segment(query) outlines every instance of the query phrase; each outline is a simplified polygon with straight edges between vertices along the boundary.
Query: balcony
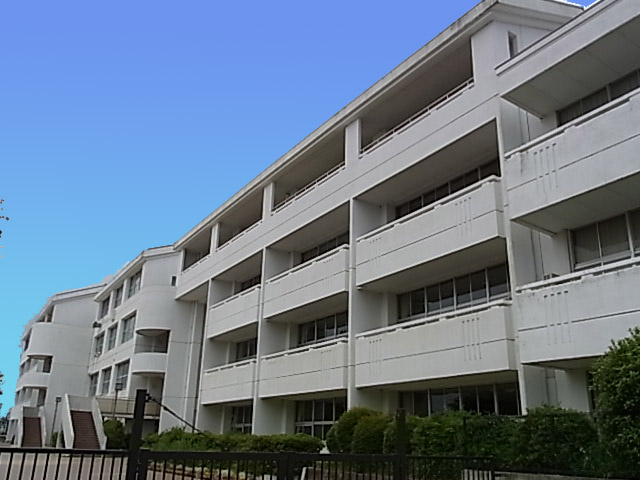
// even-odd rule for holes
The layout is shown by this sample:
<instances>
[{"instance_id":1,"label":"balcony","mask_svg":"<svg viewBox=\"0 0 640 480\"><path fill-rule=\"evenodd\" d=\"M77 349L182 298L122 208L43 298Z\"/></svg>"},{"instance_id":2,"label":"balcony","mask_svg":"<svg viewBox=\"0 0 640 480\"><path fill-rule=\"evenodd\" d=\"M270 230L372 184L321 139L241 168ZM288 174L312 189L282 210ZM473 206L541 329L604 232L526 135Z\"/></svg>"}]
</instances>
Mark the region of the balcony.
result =
<instances>
[{"instance_id":1,"label":"balcony","mask_svg":"<svg viewBox=\"0 0 640 480\"><path fill-rule=\"evenodd\" d=\"M510 302L502 300L432 317L428 317L360 334L356 338L356 387L367 387L412 382L463 375L488 373L517 369L514 353L514 335L511 322Z\"/></svg>"},{"instance_id":2,"label":"balcony","mask_svg":"<svg viewBox=\"0 0 640 480\"><path fill-rule=\"evenodd\" d=\"M356 262L356 283L360 286L374 282L454 253L498 239L504 238L503 215L503 206L501 194L501 183L497 177L492 176L477 184L468 187L444 199L377 229L357 239ZM485 255L486 251L478 250L474 253Z\"/></svg>"},{"instance_id":3,"label":"balcony","mask_svg":"<svg viewBox=\"0 0 640 480\"><path fill-rule=\"evenodd\" d=\"M519 317L520 356L523 363L556 365L560 368L568 361L590 358L601 355L606 351L612 340L626 337L630 328L638 326L640 311L640 298L637 293L637 286L640 281L640 259L636 258L613 264L575 273L525 286L518 290L517 298Z\"/></svg>"},{"instance_id":4,"label":"balcony","mask_svg":"<svg viewBox=\"0 0 640 480\"><path fill-rule=\"evenodd\" d=\"M167 364L167 353L141 352L133 354L131 361L131 373L141 375L154 375L163 374L166 372Z\"/></svg>"},{"instance_id":5,"label":"balcony","mask_svg":"<svg viewBox=\"0 0 640 480\"><path fill-rule=\"evenodd\" d=\"M49 385L50 373L40 371L32 370L26 372L21 376L19 378L16 385L16 391L20 390L24 388L47 388Z\"/></svg>"},{"instance_id":6,"label":"balcony","mask_svg":"<svg viewBox=\"0 0 640 480\"><path fill-rule=\"evenodd\" d=\"M640 163L636 154L640 149L640 138L637 127L640 122L640 93L636 91L619 98L507 154L505 170L507 182L510 211L512 219L545 231L555 233L615 215L636 206L640 198L628 192L640 192Z\"/></svg>"},{"instance_id":7,"label":"balcony","mask_svg":"<svg viewBox=\"0 0 640 480\"><path fill-rule=\"evenodd\" d=\"M120 417L133 418L135 406L135 399L124 397L114 398L116 397L104 397L96 397L101 414L105 417L113 415ZM147 419L155 419L159 417L161 408L156 402L148 402L145 404L144 417Z\"/></svg>"},{"instance_id":8,"label":"balcony","mask_svg":"<svg viewBox=\"0 0 640 480\"><path fill-rule=\"evenodd\" d=\"M210 307L207 323L206 338L212 338L254 323L258 321L258 310L260 295L260 285L256 287L246 290L224 300Z\"/></svg>"},{"instance_id":9,"label":"balcony","mask_svg":"<svg viewBox=\"0 0 640 480\"><path fill-rule=\"evenodd\" d=\"M260 387L259 394L263 398L329 391L342 390L347 388L347 371L348 357L347 338L340 338L317 344L298 348L265 356L261 360Z\"/></svg>"},{"instance_id":10,"label":"balcony","mask_svg":"<svg viewBox=\"0 0 640 480\"><path fill-rule=\"evenodd\" d=\"M254 394L254 389L256 378L256 359L251 359L210 369L205 371L202 378L201 395L201 403L206 405L251 400Z\"/></svg>"},{"instance_id":11,"label":"balcony","mask_svg":"<svg viewBox=\"0 0 640 480\"><path fill-rule=\"evenodd\" d=\"M343 246L324 254L268 280L265 284L264 301L264 317L271 317L316 301L321 300L348 291L348 275L349 253L348 246Z\"/></svg>"}]
</instances>

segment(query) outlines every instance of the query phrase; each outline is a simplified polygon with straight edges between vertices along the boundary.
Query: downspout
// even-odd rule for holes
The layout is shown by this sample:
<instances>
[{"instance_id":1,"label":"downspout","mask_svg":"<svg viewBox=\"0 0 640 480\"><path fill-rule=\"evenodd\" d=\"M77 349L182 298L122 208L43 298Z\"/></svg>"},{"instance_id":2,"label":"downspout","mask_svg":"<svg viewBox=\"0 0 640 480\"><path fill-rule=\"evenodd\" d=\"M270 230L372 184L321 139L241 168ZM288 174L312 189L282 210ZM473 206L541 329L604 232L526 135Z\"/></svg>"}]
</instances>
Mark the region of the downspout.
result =
<instances>
[{"instance_id":1,"label":"downspout","mask_svg":"<svg viewBox=\"0 0 640 480\"><path fill-rule=\"evenodd\" d=\"M203 306L204 311L202 317L202 325L200 335L200 346L198 354L196 383L196 387L193 410L192 420L191 424L196 425L196 419L199 402L201 378L203 359L203 351L205 339L206 323L207 302L209 294L207 289L207 293L205 298L205 302ZM197 312L199 305L196 301L196 320L197 318Z\"/></svg>"}]
</instances>

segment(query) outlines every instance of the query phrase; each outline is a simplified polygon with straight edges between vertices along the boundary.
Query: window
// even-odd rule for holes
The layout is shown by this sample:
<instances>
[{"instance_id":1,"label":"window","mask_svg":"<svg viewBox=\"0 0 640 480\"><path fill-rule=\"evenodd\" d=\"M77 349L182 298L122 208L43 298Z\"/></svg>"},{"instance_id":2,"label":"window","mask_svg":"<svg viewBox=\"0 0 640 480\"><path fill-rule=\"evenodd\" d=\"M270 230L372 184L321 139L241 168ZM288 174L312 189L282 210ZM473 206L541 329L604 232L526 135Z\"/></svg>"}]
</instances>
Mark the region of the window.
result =
<instances>
[{"instance_id":1,"label":"window","mask_svg":"<svg viewBox=\"0 0 640 480\"><path fill-rule=\"evenodd\" d=\"M508 43L509 57L512 58L516 56L518 52L518 41L517 37L518 36L513 33L509 32L508 35Z\"/></svg>"},{"instance_id":2,"label":"window","mask_svg":"<svg viewBox=\"0 0 640 480\"><path fill-rule=\"evenodd\" d=\"M563 125L591 111L640 87L640 70L636 70L613 82L583 98L557 111L557 116L558 126Z\"/></svg>"},{"instance_id":3,"label":"window","mask_svg":"<svg viewBox=\"0 0 640 480\"><path fill-rule=\"evenodd\" d=\"M91 375L90 376L89 396L95 396L97 392L98 382L98 373L96 373Z\"/></svg>"},{"instance_id":4,"label":"window","mask_svg":"<svg viewBox=\"0 0 640 480\"><path fill-rule=\"evenodd\" d=\"M401 294L397 296L398 308L398 320L405 320L426 315L436 314L483 303L505 297L509 294L508 273L506 264L488 268L425 287Z\"/></svg>"},{"instance_id":5,"label":"window","mask_svg":"<svg viewBox=\"0 0 640 480\"><path fill-rule=\"evenodd\" d=\"M261 274L259 274L251 278L240 283L240 288L238 292L241 292L249 289L261 283Z\"/></svg>"},{"instance_id":6,"label":"window","mask_svg":"<svg viewBox=\"0 0 640 480\"><path fill-rule=\"evenodd\" d=\"M116 308L121 305L123 298L123 292L124 286L120 286L115 292L114 299L114 308Z\"/></svg>"},{"instance_id":7,"label":"window","mask_svg":"<svg viewBox=\"0 0 640 480\"><path fill-rule=\"evenodd\" d=\"M108 329L107 344L107 350L111 350L112 349L116 346L117 332L117 325L114 325Z\"/></svg>"},{"instance_id":8,"label":"window","mask_svg":"<svg viewBox=\"0 0 640 480\"><path fill-rule=\"evenodd\" d=\"M301 324L298 327L298 345L303 345L315 343L325 340L340 337L346 335L348 331L348 315L346 311Z\"/></svg>"},{"instance_id":9,"label":"window","mask_svg":"<svg viewBox=\"0 0 640 480\"><path fill-rule=\"evenodd\" d=\"M116 384L113 388L118 388L118 386L121 391L127 388L129 368L129 361L126 361L116 365L116 376L115 380Z\"/></svg>"},{"instance_id":10,"label":"window","mask_svg":"<svg viewBox=\"0 0 640 480\"><path fill-rule=\"evenodd\" d=\"M640 209L573 230L571 235L574 266L575 270L601 265L634 256L640 251Z\"/></svg>"},{"instance_id":11,"label":"window","mask_svg":"<svg viewBox=\"0 0 640 480\"><path fill-rule=\"evenodd\" d=\"M235 361L239 361L248 359L255 358L256 354L257 344L257 338L253 338L251 339L236 343L236 348Z\"/></svg>"},{"instance_id":12,"label":"window","mask_svg":"<svg viewBox=\"0 0 640 480\"><path fill-rule=\"evenodd\" d=\"M171 286L176 286L177 284L177 276L173 275L175 276L171 276L170 283Z\"/></svg>"},{"instance_id":13,"label":"window","mask_svg":"<svg viewBox=\"0 0 640 480\"><path fill-rule=\"evenodd\" d=\"M135 313L122 320L121 339L121 343L124 343L132 339L134 335L136 315Z\"/></svg>"},{"instance_id":14,"label":"window","mask_svg":"<svg viewBox=\"0 0 640 480\"><path fill-rule=\"evenodd\" d=\"M485 414L519 415L521 410L518 387L517 383L509 383L505 384L497 384L429 389L423 391L401 392L401 404L411 415L426 416L449 411L464 410L472 413Z\"/></svg>"},{"instance_id":15,"label":"window","mask_svg":"<svg viewBox=\"0 0 640 480\"><path fill-rule=\"evenodd\" d=\"M253 410L252 405L245 405L243 406L235 406L231 407L231 421L230 430L234 433L251 433L252 427L252 420Z\"/></svg>"},{"instance_id":16,"label":"window","mask_svg":"<svg viewBox=\"0 0 640 480\"><path fill-rule=\"evenodd\" d=\"M101 392L100 393L104 395L108 393L110 388L111 376L111 367L104 369L102 371Z\"/></svg>"},{"instance_id":17,"label":"window","mask_svg":"<svg viewBox=\"0 0 640 480\"><path fill-rule=\"evenodd\" d=\"M499 160L495 159L445 183L432 190L431 190L400 205L396 206L396 219L400 218L421 209L458 191L479 181L492 175L500 176Z\"/></svg>"},{"instance_id":18,"label":"window","mask_svg":"<svg viewBox=\"0 0 640 480\"><path fill-rule=\"evenodd\" d=\"M349 235L348 231L343 233L309 249L305 251L301 252L301 263L305 263L310 260L319 256L338 247L349 243Z\"/></svg>"},{"instance_id":19,"label":"window","mask_svg":"<svg viewBox=\"0 0 640 480\"><path fill-rule=\"evenodd\" d=\"M346 397L340 397L336 398L301 401L296 402L296 410L295 433L304 433L324 439L329 429L339 418L346 409Z\"/></svg>"},{"instance_id":20,"label":"window","mask_svg":"<svg viewBox=\"0 0 640 480\"><path fill-rule=\"evenodd\" d=\"M100 311L100 318L102 318L107 315L109 311L109 307L110 297L108 297L108 298L102 301Z\"/></svg>"},{"instance_id":21,"label":"window","mask_svg":"<svg viewBox=\"0 0 640 480\"><path fill-rule=\"evenodd\" d=\"M104 335L104 332L95 337L94 344L94 355L95 357L99 357L103 352L105 333Z\"/></svg>"},{"instance_id":22,"label":"window","mask_svg":"<svg viewBox=\"0 0 640 480\"><path fill-rule=\"evenodd\" d=\"M130 277L129 282L127 298L129 298L136 294L140 290L141 286L142 271L138 271L137 273Z\"/></svg>"}]
</instances>

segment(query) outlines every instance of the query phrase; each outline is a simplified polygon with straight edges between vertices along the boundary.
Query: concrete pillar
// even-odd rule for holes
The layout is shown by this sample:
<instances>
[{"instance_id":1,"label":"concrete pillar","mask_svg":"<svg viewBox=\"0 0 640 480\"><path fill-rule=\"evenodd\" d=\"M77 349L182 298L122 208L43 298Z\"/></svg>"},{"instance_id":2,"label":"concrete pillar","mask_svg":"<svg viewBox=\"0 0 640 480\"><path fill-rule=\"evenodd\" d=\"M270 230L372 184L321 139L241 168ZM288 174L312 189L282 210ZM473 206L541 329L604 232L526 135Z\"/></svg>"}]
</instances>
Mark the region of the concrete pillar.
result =
<instances>
[{"instance_id":1,"label":"concrete pillar","mask_svg":"<svg viewBox=\"0 0 640 480\"><path fill-rule=\"evenodd\" d=\"M345 161L347 168L355 164L359 159L361 147L361 120L358 118L345 128Z\"/></svg>"},{"instance_id":2,"label":"concrete pillar","mask_svg":"<svg viewBox=\"0 0 640 480\"><path fill-rule=\"evenodd\" d=\"M587 412L590 412L590 400L587 375L585 370L580 369L578 370L556 370L556 383L558 394L558 402L561 407Z\"/></svg>"},{"instance_id":3,"label":"concrete pillar","mask_svg":"<svg viewBox=\"0 0 640 480\"><path fill-rule=\"evenodd\" d=\"M355 368L356 360L355 337L358 333L382 326L386 318L384 295L376 292L358 289L356 285L356 244L357 238L381 225L383 221L383 212L381 206L352 198L350 206L350 246L349 279L350 285L348 302L349 316L348 374L347 405L349 409L355 406L366 406L378 409L382 409L383 399L379 392L357 390L355 383Z\"/></svg>"},{"instance_id":4,"label":"concrete pillar","mask_svg":"<svg viewBox=\"0 0 640 480\"><path fill-rule=\"evenodd\" d=\"M528 408L537 407L545 404L549 404L551 400L549 396L546 368L528 365L520 365L518 375L522 412L524 415Z\"/></svg>"},{"instance_id":5,"label":"concrete pillar","mask_svg":"<svg viewBox=\"0 0 640 480\"><path fill-rule=\"evenodd\" d=\"M220 223L218 222L211 227L210 253L211 253L215 252L219 245L220 231Z\"/></svg>"},{"instance_id":6,"label":"concrete pillar","mask_svg":"<svg viewBox=\"0 0 640 480\"><path fill-rule=\"evenodd\" d=\"M275 200L275 182L272 182L264 187L263 191L262 214L262 218L266 219L272 212Z\"/></svg>"}]
</instances>

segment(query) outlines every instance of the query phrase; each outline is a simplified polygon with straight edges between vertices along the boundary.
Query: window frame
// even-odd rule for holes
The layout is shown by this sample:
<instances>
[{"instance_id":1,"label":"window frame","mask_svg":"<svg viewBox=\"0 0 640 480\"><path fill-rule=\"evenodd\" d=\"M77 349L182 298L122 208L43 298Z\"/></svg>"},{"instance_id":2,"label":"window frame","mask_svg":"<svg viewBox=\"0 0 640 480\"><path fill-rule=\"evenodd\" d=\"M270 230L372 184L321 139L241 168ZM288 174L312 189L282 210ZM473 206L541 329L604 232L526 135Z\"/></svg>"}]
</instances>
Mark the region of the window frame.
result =
<instances>
[{"instance_id":1,"label":"window frame","mask_svg":"<svg viewBox=\"0 0 640 480\"><path fill-rule=\"evenodd\" d=\"M135 328L137 312L135 312L121 319L120 338L120 344L124 344L134 338L135 334Z\"/></svg>"},{"instance_id":2,"label":"window frame","mask_svg":"<svg viewBox=\"0 0 640 480\"><path fill-rule=\"evenodd\" d=\"M140 291L141 287L142 275L142 269L136 272L136 273L129 277L129 282L127 292L127 298L130 298Z\"/></svg>"},{"instance_id":3,"label":"window frame","mask_svg":"<svg viewBox=\"0 0 640 480\"><path fill-rule=\"evenodd\" d=\"M101 370L100 375L100 395L104 395L109 393L111 389L112 377L112 368L111 366ZM105 376L107 376L106 383L106 390L105 387Z\"/></svg>"}]
</instances>

